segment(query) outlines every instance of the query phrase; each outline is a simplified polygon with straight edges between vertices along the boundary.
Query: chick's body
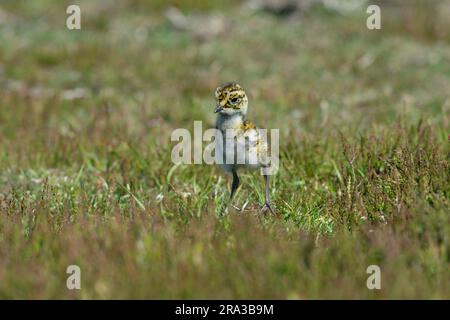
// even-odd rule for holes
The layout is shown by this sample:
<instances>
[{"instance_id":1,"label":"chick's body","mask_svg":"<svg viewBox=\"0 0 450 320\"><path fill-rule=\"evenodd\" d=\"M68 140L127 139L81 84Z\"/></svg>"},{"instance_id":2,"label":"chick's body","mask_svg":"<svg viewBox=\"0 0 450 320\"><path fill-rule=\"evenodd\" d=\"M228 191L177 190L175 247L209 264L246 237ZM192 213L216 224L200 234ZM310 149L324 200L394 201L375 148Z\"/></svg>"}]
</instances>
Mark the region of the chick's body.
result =
<instances>
[{"instance_id":1,"label":"chick's body","mask_svg":"<svg viewBox=\"0 0 450 320\"><path fill-rule=\"evenodd\" d=\"M257 169L265 165L267 157L267 143L256 127L250 122L246 120L240 115L229 116L219 115L216 124L216 128L220 130L222 134L222 142L216 143L217 156L217 160L221 165L224 170L230 173L241 168Z\"/></svg>"}]
</instances>

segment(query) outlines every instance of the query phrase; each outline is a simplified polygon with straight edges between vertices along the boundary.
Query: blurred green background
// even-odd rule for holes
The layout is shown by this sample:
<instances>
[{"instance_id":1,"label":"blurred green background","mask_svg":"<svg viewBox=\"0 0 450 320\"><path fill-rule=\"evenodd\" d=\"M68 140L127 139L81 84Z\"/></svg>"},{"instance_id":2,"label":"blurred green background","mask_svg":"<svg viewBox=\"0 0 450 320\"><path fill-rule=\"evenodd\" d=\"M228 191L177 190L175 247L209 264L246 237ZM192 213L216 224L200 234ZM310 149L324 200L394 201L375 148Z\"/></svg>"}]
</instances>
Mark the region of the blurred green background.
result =
<instances>
[{"instance_id":1,"label":"blurred green background","mask_svg":"<svg viewBox=\"0 0 450 320\"><path fill-rule=\"evenodd\" d=\"M76 1L81 9L81 30L66 29L66 8L72 1L1 1L0 8L0 298L8 298L346 298L450 298L449 166L450 62L450 1L400 0L370 1L380 6L382 30L367 30L367 0L227 1ZM272 180L271 191L278 216L258 214L263 197L263 182L257 173L245 173L236 201L246 209L221 218L219 212L229 195L229 180L217 167L172 165L170 134L176 127L192 130L194 120L202 120L204 129L215 125L213 90L225 81L239 81L250 94L249 119L262 128L280 128L281 169ZM82 290L66 290L66 269L69 264L78 264L82 271ZM366 268L375 263L382 269L382 291L366 289Z\"/></svg>"}]
</instances>

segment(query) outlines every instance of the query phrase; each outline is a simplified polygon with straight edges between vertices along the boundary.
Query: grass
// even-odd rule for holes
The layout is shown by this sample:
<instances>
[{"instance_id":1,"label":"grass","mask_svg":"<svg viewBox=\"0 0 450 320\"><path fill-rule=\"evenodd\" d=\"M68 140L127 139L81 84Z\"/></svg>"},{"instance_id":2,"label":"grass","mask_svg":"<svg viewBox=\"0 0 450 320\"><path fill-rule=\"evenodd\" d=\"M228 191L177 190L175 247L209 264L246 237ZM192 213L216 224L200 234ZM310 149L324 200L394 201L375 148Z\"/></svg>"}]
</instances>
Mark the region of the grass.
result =
<instances>
[{"instance_id":1,"label":"grass","mask_svg":"<svg viewBox=\"0 0 450 320\"><path fill-rule=\"evenodd\" d=\"M0 43L8 44L0 47L0 272L0 298L61 298L65 299L146 298L258 298L300 299L323 298L415 298L449 299L450 223L449 117L450 43L444 19L432 19L433 10L422 10L420 2L406 6L384 7L382 31L370 31L365 28L365 10L343 15L317 5L297 16L286 19L244 9L236 2L226 7L209 2L178 2L183 11L199 20L212 13L226 20L230 30L202 41L188 31L174 29L164 17L164 2L122 1L82 1L82 31L70 31L65 28L65 5L47 1L6 1L0 8ZM229 179L215 166L172 164L170 134L176 128L193 129L193 120L201 120L205 129L214 125L213 92L218 84L232 80L241 82L250 94L249 118L261 127L280 128L280 170L272 180L271 191L278 216L259 215L259 206L263 199L263 180L257 173L245 172L236 201L246 209L221 218L219 212L229 194ZM73 263L81 266L82 290L72 292L66 288L66 268ZM381 266L382 290L368 290L366 268L373 264ZM422 16L415 25L409 17L418 11ZM432 8L446 8L444 2L435 1Z\"/></svg>"}]
</instances>

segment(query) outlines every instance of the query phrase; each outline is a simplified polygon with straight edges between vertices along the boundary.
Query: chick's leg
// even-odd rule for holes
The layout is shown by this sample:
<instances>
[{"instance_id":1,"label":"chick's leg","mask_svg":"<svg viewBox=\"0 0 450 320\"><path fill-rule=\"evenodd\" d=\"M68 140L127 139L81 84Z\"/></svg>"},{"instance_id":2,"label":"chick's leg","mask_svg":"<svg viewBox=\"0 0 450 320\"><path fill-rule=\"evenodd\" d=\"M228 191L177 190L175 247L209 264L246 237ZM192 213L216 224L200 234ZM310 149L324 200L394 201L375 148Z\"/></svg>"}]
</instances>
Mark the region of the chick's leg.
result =
<instances>
[{"instance_id":1,"label":"chick's leg","mask_svg":"<svg viewBox=\"0 0 450 320\"><path fill-rule=\"evenodd\" d=\"M232 201L237 190L240 184L240 181L238 176L236 170L233 169L232 174L233 174L233 178L231 192L229 200L226 207L226 210L227 212L229 208L231 204L232 206Z\"/></svg>"},{"instance_id":2,"label":"chick's leg","mask_svg":"<svg viewBox=\"0 0 450 320\"><path fill-rule=\"evenodd\" d=\"M262 209L262 212L264 212L268 210L273 214L275 213L271 207L270 202L269 181L269 175L264 175L265 183L265 203Z\"/></svg>"}]
</instances>

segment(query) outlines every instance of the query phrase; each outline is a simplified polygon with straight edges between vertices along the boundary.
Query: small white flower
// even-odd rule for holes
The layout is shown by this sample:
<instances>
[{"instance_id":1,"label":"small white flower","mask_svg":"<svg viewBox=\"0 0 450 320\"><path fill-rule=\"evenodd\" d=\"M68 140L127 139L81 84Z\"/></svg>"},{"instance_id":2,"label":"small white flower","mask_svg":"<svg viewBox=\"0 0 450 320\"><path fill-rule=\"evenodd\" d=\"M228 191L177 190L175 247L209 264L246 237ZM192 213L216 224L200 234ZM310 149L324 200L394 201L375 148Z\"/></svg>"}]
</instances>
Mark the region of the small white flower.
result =
<instances>
[{"instance_id":1,"label":"small white flower","mask_svg":"<svg viewBox=\"0 0 450 320\"><path fill-rule=\"evenodd\" d=\"M182 192L181 195L183 198L187 198L191 196L192 194L189 192Z\"/></svg>"},{"instance_id":2,"label":"small white flower","mask_svg":"<svg viewBox=\"0 0 450 320\"><path fill-rule=\"evenodd\" d=\"M156 197L156 199L157 203L161 202L163 200L164 196L162 193L159 193Z\"/></svg>"}]
</instances>

